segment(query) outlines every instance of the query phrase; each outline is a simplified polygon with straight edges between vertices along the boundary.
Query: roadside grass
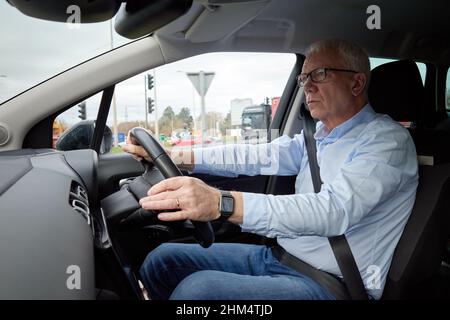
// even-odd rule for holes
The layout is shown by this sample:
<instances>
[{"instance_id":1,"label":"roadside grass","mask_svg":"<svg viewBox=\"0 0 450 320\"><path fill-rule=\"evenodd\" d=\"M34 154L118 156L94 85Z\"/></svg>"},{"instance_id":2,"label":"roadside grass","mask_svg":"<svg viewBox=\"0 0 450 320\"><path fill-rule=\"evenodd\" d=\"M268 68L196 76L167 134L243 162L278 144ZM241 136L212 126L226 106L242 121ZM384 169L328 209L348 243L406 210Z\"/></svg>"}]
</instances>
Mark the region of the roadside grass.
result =
<instances>
[{"instance_id":1,"label":"roadside grass","mask_svg":"<svg viewBox=\"0 0 450 320\"><path fill-rule=\"evenodd\" d=\"M115 154L124 152L121 147L117 146L118 147L114 146L113 146L110 153L111 153Z\"/></svg>"}]
</instances>

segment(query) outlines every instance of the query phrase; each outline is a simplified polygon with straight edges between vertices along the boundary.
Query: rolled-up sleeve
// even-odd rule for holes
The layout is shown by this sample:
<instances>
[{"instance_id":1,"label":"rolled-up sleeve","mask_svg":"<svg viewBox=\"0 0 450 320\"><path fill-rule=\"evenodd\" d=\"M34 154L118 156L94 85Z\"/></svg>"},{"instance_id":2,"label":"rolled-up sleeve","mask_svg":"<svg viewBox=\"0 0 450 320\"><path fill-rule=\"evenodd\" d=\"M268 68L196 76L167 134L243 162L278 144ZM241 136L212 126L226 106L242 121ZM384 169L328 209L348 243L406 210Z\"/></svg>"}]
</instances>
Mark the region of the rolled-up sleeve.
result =
<instances>
[{"instance_id":1,"label":"rolled-up sleeve","mask_svg":"<svg viewBox=\"0 0 450 320\"><path fill-rule=\"evenodd\" d=\"M303 235L333 236L342 234L373 210L375 206L391 199L404 184L417 184L417 161L414 147L407 132L392 130L383 130L382 134L368 134L363 137L353 151L349 160L342 166L333 180L323 184L320 192L278 196L247 193L243 193L244 203L244 217L242 227L243 231L251 232L270 237L282 236L294 238Z\"/></svg>"},{"instance_id":2,"label":"rolled-up sleeve","mask_svg":"<svg viewBox=\"0 0 450 320\"><path fill-rule=\"evenodd\" d=\"M297 175L300 167L301 160L303 156L303 148L304 144L303 135L299 134L292 138L288 136L282 136L274 140L270 143L260 144L233 144L193 149L195 162L194 173L205 173L223 176L235 177L239 175Z\"/></svg>"}]
</instances>

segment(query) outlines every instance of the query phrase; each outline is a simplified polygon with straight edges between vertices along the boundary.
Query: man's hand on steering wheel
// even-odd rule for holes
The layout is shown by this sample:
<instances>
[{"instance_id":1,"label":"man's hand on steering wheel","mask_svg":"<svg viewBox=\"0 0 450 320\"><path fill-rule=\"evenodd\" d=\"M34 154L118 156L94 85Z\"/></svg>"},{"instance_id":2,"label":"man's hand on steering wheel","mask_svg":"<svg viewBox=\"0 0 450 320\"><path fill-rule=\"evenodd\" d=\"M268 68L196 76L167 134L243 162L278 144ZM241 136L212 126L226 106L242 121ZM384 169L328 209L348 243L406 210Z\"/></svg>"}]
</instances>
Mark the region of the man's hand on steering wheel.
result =
<instances>
[{"instance_id":1,"label":"man's hand on steering wheel","mask_svg":"<svg viewBox=\"0 0 450 320\"><path fill-rule=\"evenodd\" d=\"M214 219L219 216L218 206L220 198L220 192L208 186L199 180L194 183L192 178L187 177L183 180L182 173L170 156L170 155L150 133L142 128L137 127L130 130L127 140L128 144L123 150L132 154L135 159L140 160L145 159L149 162L153 163L156 168L168 182L164 181L154 185L149 195L143 197L139 187L135 191L134 196L140 198L140 204L144 209L155 210L178 210L173 214L159 214L158 219L168 221L183 220L188 219L194 227L194 236L202 247L209 247L214 241L214 232L209 221ZM137 217L144 219L140 212ZM148 199L150 196L157 196L157 198ZM143 175L148 173L148 165L147 168ZM136 179L138 186L141 180ZM145 208L142 203L147 203ZM191 159L193 153L190 151Z\"/></svg>"},{"instance_id":2,"label":"man's hand on steering wheel","mask_svg":"<svg viewBox=\"0 0 450 320\"><path fill-rule=\"evenodd\" d=\"M135 160L139 161L143 161L141 160L144 159L149 162L151 163L152 161L150 157L143 147L139 145L135 138L131 136L130 132L128 132L126 140L126 144L122 146L122 150L126 152L131 154ZM167 150L164 151L168 152Z\"/></svg>"},{"instance_id":3,"label":"man's hand on steering wheel","mask_svg":"<svg viewBox=\"0 0 450 320\"><path fill-rule=\"evenodd\" d=\"M214 220L220 217L219 207L220 195L220 191L208 185L202 181L196 178L179 176L167 179L153 186L148 192L148 196L139 200L141 207L147 210L177 210L173 212L163 212L158 215L159 220L170 221L183 220L187 219L197 221L209 221Z\"/></svg>"}]
</instances>

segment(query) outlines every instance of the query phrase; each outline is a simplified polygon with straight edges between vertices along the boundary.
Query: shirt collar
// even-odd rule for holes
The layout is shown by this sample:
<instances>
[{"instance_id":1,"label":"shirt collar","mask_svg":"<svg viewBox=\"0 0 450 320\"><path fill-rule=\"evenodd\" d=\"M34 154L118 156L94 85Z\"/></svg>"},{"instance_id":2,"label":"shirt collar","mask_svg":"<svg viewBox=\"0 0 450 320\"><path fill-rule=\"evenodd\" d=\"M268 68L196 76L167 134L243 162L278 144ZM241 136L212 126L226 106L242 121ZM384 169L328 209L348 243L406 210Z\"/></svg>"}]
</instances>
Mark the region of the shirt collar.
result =
<instances>
[{"instance_id":1,"label":"shirt collar","mask_svg":"<svg viewBox=\"0 0 450 320\"><path fill-rule=\"evenodd\" d=\"M314 138L319 141L326 139L330 142L333 142L347 133L353 128L359 124L370 121L374 118L376 114L370 104L366 104L362 109L351 118L346 121L333 129L329 132L321 121L317 122L316 127L316 133L314 134Z\"/></svg>"}]
</instances>

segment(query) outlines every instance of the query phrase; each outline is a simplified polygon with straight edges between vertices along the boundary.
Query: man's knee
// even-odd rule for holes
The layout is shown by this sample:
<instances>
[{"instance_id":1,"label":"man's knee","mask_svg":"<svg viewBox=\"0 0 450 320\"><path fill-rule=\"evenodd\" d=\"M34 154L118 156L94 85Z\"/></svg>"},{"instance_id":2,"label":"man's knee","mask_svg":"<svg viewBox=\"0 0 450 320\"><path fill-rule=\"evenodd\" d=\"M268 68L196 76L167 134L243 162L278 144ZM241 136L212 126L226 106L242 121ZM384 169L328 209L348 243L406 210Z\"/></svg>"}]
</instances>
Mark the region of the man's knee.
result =
<instances>
[{"instance_id":1,"label":"man's knee","mask_svg":"<svg viewBox=\"0 0 450 320\"><path fill-rule=\"evenodd\" d=\"M216 282L215 280L217 276L215 271L204 270L196 272L190 275L181 281L170 296L170 300L211 300L216 298L214 293L221 290L216 286Z\"/></svg>"},{"instance_id":2,"label":"man's knee","mask_svg":"<svg viewBox=\"0 0 450 320\"><path fill-rule=\"evenodd\" d=\"M158 275L162 269L165 269L165 267L173 258L174 254L178 248L177 249L177 244L168 243L164 243L159 246L150 252L145 259L140 269L140 273L141 277L145 280L149 280L154 275Z\"/></svg>"}]
</instances>

